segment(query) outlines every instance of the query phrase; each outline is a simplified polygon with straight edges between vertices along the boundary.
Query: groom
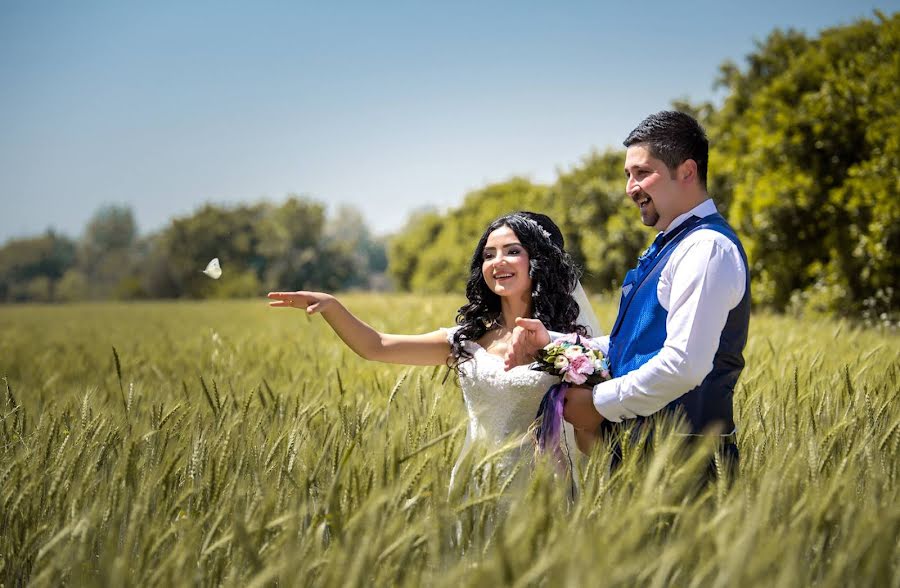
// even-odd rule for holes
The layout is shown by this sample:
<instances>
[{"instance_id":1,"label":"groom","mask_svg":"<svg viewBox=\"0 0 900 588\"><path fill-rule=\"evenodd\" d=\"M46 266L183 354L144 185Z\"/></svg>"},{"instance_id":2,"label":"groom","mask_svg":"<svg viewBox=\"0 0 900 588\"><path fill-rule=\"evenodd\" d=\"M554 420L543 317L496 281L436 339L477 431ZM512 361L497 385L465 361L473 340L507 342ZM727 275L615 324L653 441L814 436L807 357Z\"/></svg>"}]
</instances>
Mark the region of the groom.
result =
<instances>
[{"instance_id":1,"label":"groom","mask_svg":"<svg viewBox=\"0 0 900 588\"><path fill-rule=\"evenodd\" d=\"M642 223L660 231L656 239L625 278L617 318L609 336L598 340L610 361L612 379L592 388L574 387L568 390L564 416L577 430L595 432L604 421L642 420L656 412L683 412L692 434L714 433L722 436L724 454L737 461L732 403L733 392L744 363L742 352L747 339L750 310L749 272L745 254L737 235L721 216L706 191L708 142L702 127L688 114L665 111L648 116L626 137L626 192L639 210ZM511 349L506 358L507 369L525 362L550 341L550 335L538 320L518 319Z\"/></svg>"}]
</instances>

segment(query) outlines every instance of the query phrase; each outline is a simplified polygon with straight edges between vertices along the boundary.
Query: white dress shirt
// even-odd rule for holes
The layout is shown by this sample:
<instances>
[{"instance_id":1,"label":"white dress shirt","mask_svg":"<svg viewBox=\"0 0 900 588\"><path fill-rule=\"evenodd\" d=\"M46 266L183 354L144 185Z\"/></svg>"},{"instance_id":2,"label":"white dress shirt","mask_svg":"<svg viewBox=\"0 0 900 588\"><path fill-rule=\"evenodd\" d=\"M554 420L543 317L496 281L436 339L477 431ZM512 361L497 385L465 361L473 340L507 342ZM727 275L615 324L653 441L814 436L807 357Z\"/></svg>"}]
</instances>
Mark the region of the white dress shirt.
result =
<instances>
[{"instance_id":1,"label":"white dress shirt","mask_svg":"<svg viewBox=\"0 0 900 588\"><path fill-rule=\"evenodd\" d=\"M729 313L744 297L746 272L739 250L735 244L721 233L708 229L698 229L677 244L662 270L657 287L658 302L668 311L666 322L667 335L662 350L646 363L632 372L599 384L593 388L593 402L599 413L606 419L614 422L652 414L700 384L713 367L713 360ZM707 200L674 220L663 233L672 231L692 216L705 217L715 213L716 207L712 200ZM597 339L604 353L608 353L609 335Z\"/></svg>"}]
</instances>

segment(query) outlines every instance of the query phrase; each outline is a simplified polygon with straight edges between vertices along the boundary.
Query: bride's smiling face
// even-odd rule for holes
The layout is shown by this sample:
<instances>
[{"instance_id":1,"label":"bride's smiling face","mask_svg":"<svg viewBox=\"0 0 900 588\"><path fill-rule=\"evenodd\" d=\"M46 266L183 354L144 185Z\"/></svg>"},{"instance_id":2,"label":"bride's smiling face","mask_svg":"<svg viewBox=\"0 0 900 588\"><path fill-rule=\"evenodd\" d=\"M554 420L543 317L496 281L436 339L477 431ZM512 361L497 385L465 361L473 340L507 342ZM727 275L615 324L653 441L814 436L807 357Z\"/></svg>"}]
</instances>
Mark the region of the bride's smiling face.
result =
<instances>
[{"instance_id":1,"label":"bride's smiling face","mask_svg":"<svg viewBox=\"0 0 900 588\"><path fill-rule=\"evenodd\" d=\"M532 280L529 274L529 254L520 242L519 238L509 226L502 226L490 233L486 242L482 255L482 275L489 289L499 296L504 297L520 296L524 298L530 296L532 287Z\"/></svg>"}]
</instances>

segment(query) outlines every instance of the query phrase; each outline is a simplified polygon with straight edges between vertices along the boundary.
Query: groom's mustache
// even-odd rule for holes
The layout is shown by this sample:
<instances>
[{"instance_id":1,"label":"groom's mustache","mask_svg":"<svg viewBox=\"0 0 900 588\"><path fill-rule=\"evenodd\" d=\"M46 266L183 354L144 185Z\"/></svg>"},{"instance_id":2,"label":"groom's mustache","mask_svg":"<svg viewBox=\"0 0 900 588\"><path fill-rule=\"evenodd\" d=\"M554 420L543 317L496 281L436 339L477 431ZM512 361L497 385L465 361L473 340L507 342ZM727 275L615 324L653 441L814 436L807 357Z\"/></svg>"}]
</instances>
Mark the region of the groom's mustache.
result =
<instances>
[{"instance_id":1,"label":"groom's mustache","mask_svg":"<svg viewBox=\"0 0 900 588\"><path fill-rule=\"evenodd\" d=\"M629 195L633 202L639 205L646 199L651 199L652 201L652 196L650 194L639 188L637 191Z\"/></svg>"}]
</instances>

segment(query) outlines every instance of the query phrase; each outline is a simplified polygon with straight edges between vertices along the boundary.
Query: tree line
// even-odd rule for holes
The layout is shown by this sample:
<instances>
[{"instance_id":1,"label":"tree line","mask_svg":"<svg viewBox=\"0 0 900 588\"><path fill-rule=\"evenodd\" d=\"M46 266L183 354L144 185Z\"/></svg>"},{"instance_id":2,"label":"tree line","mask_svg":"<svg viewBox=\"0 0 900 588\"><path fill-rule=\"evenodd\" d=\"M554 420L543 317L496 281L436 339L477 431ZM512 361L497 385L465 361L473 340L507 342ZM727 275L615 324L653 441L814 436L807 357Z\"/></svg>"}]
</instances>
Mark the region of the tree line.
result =
<instances>
[{"instance_id":1,"label":"tree line","mask_svg":"<svg viewBox=\"0 0 900 588\"><path fill-rule=\"evenodd\" d=\"M754 303L777 310L804 309L866 317L898 317L900 251L900 13L887 16L877 11L873 18L829 29L812 38L794 30L771 32L740 65L724 62L715 84L726 93L721 105L675 101L672 107L695 115L706 128L711 142L709 192L741 236L751 264ZM653 233L640 225L632 203L624 196L623 149L589 153L548 186L517 177L468 193L460 206L447 211L421 210L411 215L405 228L385 242L372 236L359 212L345 207L329 218L322 203L294 196L279 206L266 203L228 207L208 205L151 236L139 238L130 208L111 206L99 210L78 241L52 232L38 237L10 241L0 249L0 301L256 296L270 288L346 289L387 286L384 271L395 289L423 292L461 292L472 250L485 225L499 215L521 208L548 213L562 227L570 253L584 269L584 285L593 292L613 292ZM230 279L215 282L202 275L198 264L218 256Z\"/></svg>"},{"instance_id":2,"label":"tree line","mask_svg":"<svg viewBox=\"0 0 900 588\"><path fill-rule=\"evenodd\" d=\"M241 297L259 296L268 289L290 288L315 289L383 288L387 263L384 239L373 237L358 210L344 206L329 216L323 203L292 195L281 205L266 203L231 206L208 204L186 217L173 219L164 230L140 238L132 211L128 206L104 205L93 216L78 240L50 231L38 237L10 240L0 250L0 302L37 301L41 302L113 299ZM226 279L214 281L201 273L210 259L219 258Z\"/></svg>"},{"instance_id":3,"label":"tree line","mask_svg":"<svg viewBox=\"0 0 900 588\"><path fill-rule=\"evenodd\" d=\"M695 115L706 128L711 142L709 192L743 239L751 265L754 303L779 311L804 309L870 318L897 318L900 271L900 12L889 17L877 12L874 18L826 30L814 38L795 31L775 31L757 45L742 67L726 61L715 84L727 94L720 106L676 101L672 107ZM569 250L585 271L584 285L593 292L613 291L653 234L639 224L634 206L624 195L623 150L590 153L570 169L561 172L553 185L539 185L520 177L492 184L467 195L460 206L444 213L421 210L389 244L389 273L398 288L424 292L459 291L466 275L469 255L481 231L492 218L513 210L528 209L547 213L561 225Z\"/></svg>"}]
</instances>

